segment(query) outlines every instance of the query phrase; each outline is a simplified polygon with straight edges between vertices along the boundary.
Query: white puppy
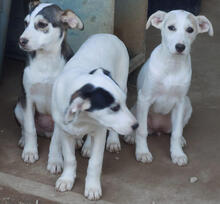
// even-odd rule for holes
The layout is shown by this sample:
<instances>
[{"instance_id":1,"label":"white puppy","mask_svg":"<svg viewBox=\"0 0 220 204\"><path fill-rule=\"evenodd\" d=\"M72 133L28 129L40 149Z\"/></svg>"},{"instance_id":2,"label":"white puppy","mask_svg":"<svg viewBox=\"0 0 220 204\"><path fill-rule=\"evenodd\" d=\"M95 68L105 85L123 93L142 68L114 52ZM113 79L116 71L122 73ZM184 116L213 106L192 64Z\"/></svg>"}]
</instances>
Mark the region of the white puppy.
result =
<instances>
[{"instance_id":1,"label":"white puppy","mask_svg":"<svg viewBox=\"0 0 220 204\"><path fill-rule=\"evenodd\" d=\"M144 163L147 162L151 162L153 158L148 148L147 141L148 134L157 132L171 133L170 150L172 161L180 166L187 164L188 158L181 148L186 144L183 134L183 128L191 117L192 109L189 97L187 95L191 80L191 61L190 54L191 44L199 33L208 32L211 37L213 34L213 30L212 25L206 17L202 16L195 16L188 12L180 10L176 10L167 13L162 11L159 11L150 16L146 26L147 30L152 25L161 30L162 40L161 44L154 49L148 61L143 66L139 74L138 79L137 119L139 123L139 127L136 132L136 159Z\"/></svg>"},{"instance_id":2,"label":"white puppy","mask_svg":"<svg viewBox=\"0 0 220 204\"><path fill-rule=\"evenodd\" d=\"M19 46L28 53L28 57L29 61L27 66L25 68L23 76L23 92L21 97L15 108L15 115L22 128L22 136L18 144L23 147L22 157L25 162L32 163L38 160L37 134L49 136L52 134L53 128L53 121L50 114L51 112L51 98L53 82L63 69L65 64L73 55L73 51L67 43L66 38L67 28L76 28L81 29L83 28L83 24L73 11L68 10L64 11L55 4L41 3L37 0L32 0L29 5L30 10L25 19L25 23L26 27L19 40Z\"/></svg>"},{"instance_id":3,"label":"white puppy","mask_svg":"<svg viewBox=\"0 0 220 204\"><path fill-rule=\"evenodd\" d=\"M59 143L61 143L64 162L64 166L62 174L56 183L56 189L60 191L71 190L76 176L76 164L74 144L77 138L81 138L88 133L91 137L92 149L87 172L84 195L91 200L99 199L102 194L100 179L107 129L111 129L122 135L130 133L138 127L137 121L129 111L126 105L126 88L129 64L129 58L127 50L124 44L116 36L108 34L98 34L91 37L82 45L78 51L65 66L64 71L56 80L53 88L52 97L52 115L55 122L55 127L50 148L48 164L48 169L51 171L58 169L62 166L62 156L59 147Z\"/></svg>"}]
</instances>

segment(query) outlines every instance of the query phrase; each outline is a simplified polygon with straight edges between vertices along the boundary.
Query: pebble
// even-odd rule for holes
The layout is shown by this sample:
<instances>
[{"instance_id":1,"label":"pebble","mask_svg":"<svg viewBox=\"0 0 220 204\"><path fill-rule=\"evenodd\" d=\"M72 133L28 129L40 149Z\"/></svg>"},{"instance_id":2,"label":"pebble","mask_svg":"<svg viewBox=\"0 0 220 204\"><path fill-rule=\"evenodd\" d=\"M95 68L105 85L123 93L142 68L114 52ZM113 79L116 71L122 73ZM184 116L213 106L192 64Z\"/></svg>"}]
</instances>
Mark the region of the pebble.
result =
<instances>
[{"instance_id":1,"label":"pebble","mask_svg":"<svg viewBox=\"0 0 220 204\"><path fill-rule=\"evenodd\" d=\"M119 160L120 158L116 156L115 159L115 160Z\"/></svg>"},{"instance_id":2,"label":"pebble","mask_svg":"<svg viewBox=\"0 0 220 204\"><path fill-rule=\"evenodd\" d=\"M191 177L190 179L190 183L194 183L198 181L198 178L196 177Z\"/></svg>"}]
</instances>

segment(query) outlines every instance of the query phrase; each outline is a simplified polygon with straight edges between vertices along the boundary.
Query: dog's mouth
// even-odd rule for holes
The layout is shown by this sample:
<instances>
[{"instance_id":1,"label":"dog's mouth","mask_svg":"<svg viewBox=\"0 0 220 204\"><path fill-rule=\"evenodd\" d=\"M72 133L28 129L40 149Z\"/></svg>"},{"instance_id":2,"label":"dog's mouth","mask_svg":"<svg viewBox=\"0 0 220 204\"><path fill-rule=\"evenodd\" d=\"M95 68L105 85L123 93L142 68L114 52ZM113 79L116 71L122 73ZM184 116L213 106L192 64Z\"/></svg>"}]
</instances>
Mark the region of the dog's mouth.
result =
<instances>
[{"instance_id":1,"label":"dog's mouth","mask_svg":"<svg viewBox=\"0 0 220 204\"><path fill-rule=\"evenodd\" d=\"M24 51L27 52L31 52L35 50L28 48L30 47L24 46L22 46L19 42L18 45L19 43L19 48Z\"/></svg>"}]
</instances>

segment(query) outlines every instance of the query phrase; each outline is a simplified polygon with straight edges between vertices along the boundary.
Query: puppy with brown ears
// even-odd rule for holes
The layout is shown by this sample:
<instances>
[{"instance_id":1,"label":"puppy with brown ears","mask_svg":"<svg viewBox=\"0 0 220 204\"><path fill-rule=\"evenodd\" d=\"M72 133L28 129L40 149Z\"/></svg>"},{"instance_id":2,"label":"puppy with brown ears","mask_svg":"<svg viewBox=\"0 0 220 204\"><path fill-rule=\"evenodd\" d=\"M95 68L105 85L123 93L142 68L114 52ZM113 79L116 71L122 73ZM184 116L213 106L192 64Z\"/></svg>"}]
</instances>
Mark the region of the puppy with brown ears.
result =
<instances>
[{"instance_id":1,"label":"puppy with brown ears","mask_svg":"<svg viewBox=\"0 0 220 204\"><path fill-rule=\"evenodd\" d=\"M73 55L73 51L67 43L66 38L67 29L83 29L83 24L79 17L71 10L64 11L55 4L43 3L35 0L30 2L29 7L29 13L25 19L25 29L19 40L19 45L21 49L27 52L29 62L24 71L23 78L23 92L15 108L15 115L22 128L22 135L18 145L24 147L22 154L22 159L28 163L32 163L38 160L37 134L51 136L53 131L53 121L51 117L51 94L54 81L61 72L65 64Z\"/></svg>"},{"instance_id":2,"label":"puppy with brown ears","mask_svg":"<svg viewBox=\"0 0 220 204\"><path fill-rule=\"evenodd\" d=\"M182 148L186 143L186 142L183 136L183 129L188 122L191 116L192 108L189 97L187 95L190 86L192 73L190 52L192 43L198 34L206 32L211 36L213 35L213 30L212 25L206 17L202 16L195 16L188 12L181 10L175 10L167 13L162 11L155 12L149 19L146 26L147 30L151 25L161 30L162 39L161 44L156 47L147 61L143 66L139 74L137 83L138 91L137 108L136 113L139 124L139 127L136 132L135 143L136 141L136 159L144 163L147 162L151 162L153 158L151 153L148 148L147 141L147 137L149 133L156 133L160 132L171 133L170 150L172 162L181 166L187 164L188 159Z\"/></svg>"}]
</instances>

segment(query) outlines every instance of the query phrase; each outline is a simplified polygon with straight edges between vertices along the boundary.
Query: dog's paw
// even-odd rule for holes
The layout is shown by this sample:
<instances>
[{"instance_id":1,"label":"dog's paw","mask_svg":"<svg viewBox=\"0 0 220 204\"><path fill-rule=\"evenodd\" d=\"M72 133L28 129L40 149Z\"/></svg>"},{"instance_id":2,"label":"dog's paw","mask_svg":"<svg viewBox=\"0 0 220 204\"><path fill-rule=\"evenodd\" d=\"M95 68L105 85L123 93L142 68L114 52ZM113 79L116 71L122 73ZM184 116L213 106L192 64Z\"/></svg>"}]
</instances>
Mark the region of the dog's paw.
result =
<instances>
[{"instance_id":1,"label":"dog's paw","mask_svg":"<svg viewBox=\"0 0 220 204\"><path fill-rule=\"evenodd\" d=\"M129 144L134 144L135 142L135 136L133 135L127 135L123 136L124 141Z\"/></svg>"},{"instance_id":2,"label":"dog's paw","mask_svg":"<svg viewBox=\"0 0 220 204\"><path fill-rule=\"evenodd\" d=\"M32 151L28 150L30 151L24 149L22 153L22 160L23 158L24 162L29 163L33 163L39 159L38 152L36 151Z\"/></svg>"},{"instance_id":3,"label":"dog's paw","mask_svg":"<svg viewBox=\"0 0 220 204\"><path fill-rule=\"evenodd\" d=\"M60 177L56 182L56 190L61 191L59 192L70 191L72 189L74 182L74 178L73 180L68 178L64 178Z\"/></svg>"},{"instance_id":4,"label":"dog's paw","mask_svg":"<svg viewBox=\"0 0 220 204\"><path fill-rule=\"evenodd\" d=\"M76 149L80 149L81 148L83 144L83 140L81 139L76 139L75 149L76 147Z\"/></svg>"},{"instance_id":5,"label":"dog's paw","mask_svg":"<svg viewBox=\"0 0 220 204\"><path fill-rule=\"evenodd\" d=\"M187 143L184 137L182 135L181 140L181 146L183 147L187 145Z\"/></svg>"},{"instance_id":6,"label":"dog's paw","mask_svg":"<svg viewBox=\"0 0 220 204\"><path fill-rule=\"evenodd\" d=\"M153 158L152 154L149 152L145 153L136 153L136 160L141 162L144 163L148 163L152 162Z\"/></svg>"},{"instance_id":7,"label":"dog's paw","mask_svg":"<svg viewBox=\"0 0 220 204\"><path fill-rule=\"evenodd\" d=\"M47 170L52 174L56 174L61 173L61 172L63 168L63 163L62 158L61 160L53 161L48 161Z\"/></svg>"},{"instance_id":8,"label":"dog's paw","mask_svg":"<svg viewBox=\"0 0 220 204\"><path fill-rule=\"evenodd\" d=\"M96 200L100 199L101 195L102 197L102 191L101 186L100 184L92 185L88 185L86 182L85 193L84 191L84 196L90 200Z\"/></svg>"},{"instance_id":9,"label":"dog's paw","mask_svg":"<svg viewBox=\"0 0 220 204\"><path fill-rule=\"evenodd\" d=\"M86 158L90 158L91 154L91 146L84 144L81 151L81 155Z\"/></svg>"},{"instance_id":10,"label":"dog's paw","mask_svg":"<svg viewBox=\"0 0 220 204\"><path fill-rule=\"evenodd\" d=\"M178 165L179 166L183 166L187 164L188 163L188 159L186 155L183 153L181 154L171 154L172 161L173 163Z\"/></svg>"},{"instance_id":11,"label":"dog's paw","mask_svg":"<svg viewBox=\"0 0 220 204\"><path fill-rule=\"evenodd\" d=\"M24 148L25 142L25 140L23 136L21 136L21 138L19 140L18 145L20 148Z\"/></svg>"},{"instance_id":12,"label":"dog's paw","mask_svg":"<svg viewBox=\"0 0 220 204\"><path fill-rule=\"evenodd\" d=\"M110 152L116 152L117 153L121 151L121 147L120 142L107 142L106 147L106 149Z\"/></svg>"}]
</instances>

